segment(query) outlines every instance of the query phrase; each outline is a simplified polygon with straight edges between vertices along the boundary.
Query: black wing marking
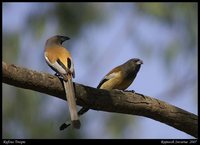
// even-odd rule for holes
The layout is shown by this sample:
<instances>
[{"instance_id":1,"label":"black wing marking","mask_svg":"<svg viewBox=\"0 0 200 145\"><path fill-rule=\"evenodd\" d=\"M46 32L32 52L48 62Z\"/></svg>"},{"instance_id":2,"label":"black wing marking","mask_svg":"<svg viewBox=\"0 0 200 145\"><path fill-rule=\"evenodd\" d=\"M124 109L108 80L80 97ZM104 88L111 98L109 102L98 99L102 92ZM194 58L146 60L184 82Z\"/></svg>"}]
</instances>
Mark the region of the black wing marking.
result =
<instances>
[{"instance_id":1,"label":"black wing marking","mask_svg":"<svg viewBox=\"0 0 200 145\"><path fill-rule=\"evenodd\" d=\"M67 63L69 70L70 70L72 66L72 62L70 58L67 58ZM72 75L74 79L75 77L75 72L76 71L72 70Z\"/></svg>"},{"instance_id":2,"label":"black wing marking","mask_svg":"<svg viewBox=\"0 0 200 145\"><path fill-rule=\"evenodd\" d=\"M67 58L67 63L69 70L71 67L71 59L69 58Z\"/></svg>"},{"instance_id":3,"label":"black wing marking","mask_svg":"<svg viewBox=\"0 0 200 145\"><path fill-rule=\"evenodd\" d=\"M113 73L112 71L109 73L102 79L97 87L98 89L107 81L115 77L116 75L116 73Z\"/></svg>"},{"instance_id":4,"label":"black wing marking","mask_svg":"<svg viewBox=\"0 0 200 145\"><path fill-rule=\"evenodd\" d=\"M64 64L59 60L61 59L58 59L56 60L59 65L67 72L68 72L68 70Z\"/></svg>"},{"instance_id":5,"label":"black wing marking","mask_svg":"<svg viewBox=\"0 0 200 145\"><path fill-rule=\"evenodd\" d=\"M105 78L99 83L100 84L96 87L99 89L102 85L103 84L107 81L110 80Z\"/></svg>"}]
</instances>

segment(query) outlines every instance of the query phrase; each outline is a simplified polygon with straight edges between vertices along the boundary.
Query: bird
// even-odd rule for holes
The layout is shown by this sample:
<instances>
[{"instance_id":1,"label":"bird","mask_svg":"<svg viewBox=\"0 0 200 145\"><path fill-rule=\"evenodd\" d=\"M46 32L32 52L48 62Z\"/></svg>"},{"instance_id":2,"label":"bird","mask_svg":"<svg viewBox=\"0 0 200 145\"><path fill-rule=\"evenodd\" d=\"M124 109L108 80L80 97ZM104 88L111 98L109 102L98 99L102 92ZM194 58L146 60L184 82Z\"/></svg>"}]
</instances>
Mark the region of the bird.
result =
<instances>
[{"instance_id":1,"label":"bird","mask_svg":"<svg viewBox=\"0 0 200 145\"><path fill-rule=\"evenodd\" d=\"M45 44L44 57L46 61L46 62L56 73L55 75L59 76L63 78L64 90L65 90L66 98L68 102L68 104L72 126L77 129L79 129L81 125L77 111L75 93L72 78L75 78L75 74L74 65L70 52L64 47L62 45L63 42L70 39L70 38L66 36L57 35L50 37L46 42Z\"/></svg>"},{"instance_id":2,"label":"bird","mask_svg":"<svg viewBox=\"0 0 200 145\"><path fill-rule=\"evenodd\" d=\"M134 58L130 59L124 63L118 66L113 69L107 74L102 79L97 87L97 89L113 90L114 89L120 90L124 91L126 89L131 85L140 69L142 63L144 62L140 59L138 58ZM78 115L80 116L87 112L90 109L86 107L83 107L79 110ZM70 126L70 122L68 120L65 124L64 122L60 127L60 130L63 130L69 126Z\"/></svg>"}]
</instances>

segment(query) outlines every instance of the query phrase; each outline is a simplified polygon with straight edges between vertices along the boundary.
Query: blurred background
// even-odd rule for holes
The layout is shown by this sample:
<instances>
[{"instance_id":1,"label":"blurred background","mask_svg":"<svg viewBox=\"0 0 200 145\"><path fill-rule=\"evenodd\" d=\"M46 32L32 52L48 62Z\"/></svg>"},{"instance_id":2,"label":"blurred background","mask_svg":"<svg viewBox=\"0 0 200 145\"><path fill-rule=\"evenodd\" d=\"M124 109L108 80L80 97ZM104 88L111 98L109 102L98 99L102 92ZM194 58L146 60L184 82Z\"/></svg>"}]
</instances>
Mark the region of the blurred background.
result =
<instances>
[{"instance_id":1,"label":"blurred background","mask_svg":"<svg viewBox=\"0 0 200 145\"><path fill-rule=\"evenodd\" d=\"M72 38L63 44L72 54L75 67L76 77L74 81L87 86L96 87L105 74L115 67L123 63L131 58L140 58L144 62L134 82L128 89L162 100L192 113L197 114L198 107L197 96L197 3L100 3L10 3L3 3L3 61L40 72L54 73L47 65L43 56L45 41L50 37L57 34L64 35ZM33 91L19 88L5 84L3 84L3 130L2 134L4 139L62 139L66 138L99 139L126 139L130 138L135 139L192 139L193 137L172 127L151 119L145 117L91 110L81 117L82 126L80 130L75 130L71 127L63 131L59 131L59 126L69 118L68 107L66 102L62 100L48 95Z\"/></svg>"}]
</instances>

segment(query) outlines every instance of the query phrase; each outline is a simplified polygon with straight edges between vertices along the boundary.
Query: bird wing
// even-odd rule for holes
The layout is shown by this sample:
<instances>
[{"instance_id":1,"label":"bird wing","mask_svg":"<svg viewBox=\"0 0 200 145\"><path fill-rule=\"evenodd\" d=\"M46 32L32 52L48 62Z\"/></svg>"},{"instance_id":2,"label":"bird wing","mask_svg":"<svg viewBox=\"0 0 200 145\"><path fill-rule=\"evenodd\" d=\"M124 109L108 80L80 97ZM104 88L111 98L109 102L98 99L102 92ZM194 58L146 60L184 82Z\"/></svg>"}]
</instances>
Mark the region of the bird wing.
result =
<instances>
[{"instance_id":1,"label":"bird wing","mask_svg":"<svg viewBox=\"0 0 200 145\"><path fill-rule=\"evenodd\" d=\"M69 53L66 49L62 49L59 51L58 52L56 56L53 52L49 51L48 53L46 52L44 53L45 59L48 65L54 70L59 73L66 74L70 73L74 78L75 76L74 65L71 57ZM58 46L57 50L59 48Z\"/></svg>"},{"instance_id":2,"label":"bird wing","mask_svg":"<svg viewBox=\"0 0 200 145\"><path fill-rule=\"evenodd\" d=\"M107 74L100 82L98 86L96 87L99 88L104 84L104 83L113 78L117 76L119 74L117 73L114 72Z\"/></svg>"}]
</instances>

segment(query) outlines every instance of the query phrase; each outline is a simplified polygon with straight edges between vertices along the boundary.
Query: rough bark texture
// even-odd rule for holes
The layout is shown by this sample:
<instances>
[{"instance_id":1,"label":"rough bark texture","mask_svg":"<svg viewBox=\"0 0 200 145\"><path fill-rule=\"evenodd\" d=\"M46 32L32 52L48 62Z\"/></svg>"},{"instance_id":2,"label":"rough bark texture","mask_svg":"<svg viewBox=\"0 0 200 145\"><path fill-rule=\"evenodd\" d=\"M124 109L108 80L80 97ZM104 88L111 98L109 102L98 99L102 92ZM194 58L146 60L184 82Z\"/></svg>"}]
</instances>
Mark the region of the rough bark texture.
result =
<instances>
[{"instance_id":1,"label":"rough bark texture","mask_svg":"<svg viewBox=\"0 0 200 145\"><path fill-rule=\"evenodd\" d=\"M85 106L95 110L99 110L103 111L120 113L144 116L166 124L191 135L197 138L198 134L198 116L174 106L166 103L155 98L136 93L118 91L116 90L109 91L97 89L79 84L74 82L77 100L77 104L81 106ZM2 62L3 82L4 83L15 86L36 91L54 96L64 100L66 100L65 93L62 82L58 77L45 73L41 73L12 65L7 64L4 62Z\"/></svg>"}]
</instances>

